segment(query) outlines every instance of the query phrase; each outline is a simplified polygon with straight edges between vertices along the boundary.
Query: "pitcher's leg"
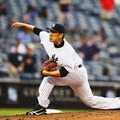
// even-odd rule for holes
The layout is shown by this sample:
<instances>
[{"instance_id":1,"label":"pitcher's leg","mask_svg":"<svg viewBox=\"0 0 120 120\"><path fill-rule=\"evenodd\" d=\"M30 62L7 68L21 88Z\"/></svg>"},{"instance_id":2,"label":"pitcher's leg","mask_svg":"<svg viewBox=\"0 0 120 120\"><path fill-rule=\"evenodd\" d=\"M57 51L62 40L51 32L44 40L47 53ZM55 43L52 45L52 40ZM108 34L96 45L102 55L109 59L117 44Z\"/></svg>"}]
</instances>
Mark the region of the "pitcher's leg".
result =
<instances>
[{"instance_id":1,"label":"pitcher's leg","mask_svg":"<svg viewBox=\"0 0 120 120\"><path fill-rule=\"evenodd\" d=\"M116 97L117 98L106 98L97 96L93 96L93 95L92 93L89 85L88 82L83 82L81 86L73 86L71 87L80 98L82 101L83 102L88 106L92 108L103 109L113 109L120 108L120 99Z\"/></svg>"},{"instance_id":2,"label":"pitcher's leg","mask_svg":"<svg viewBox=\"0 0 120 120\"><path fill-rule=\"evenodd\" d=\"M40 83L39 92L38 101L39 103L42 107L47 108L50 103L49 99L48 98L54 86L54 85L49 82L50 77L49 79L49 77L44 77L44 78L41 84Z\"/></svg>"}]
</instances>

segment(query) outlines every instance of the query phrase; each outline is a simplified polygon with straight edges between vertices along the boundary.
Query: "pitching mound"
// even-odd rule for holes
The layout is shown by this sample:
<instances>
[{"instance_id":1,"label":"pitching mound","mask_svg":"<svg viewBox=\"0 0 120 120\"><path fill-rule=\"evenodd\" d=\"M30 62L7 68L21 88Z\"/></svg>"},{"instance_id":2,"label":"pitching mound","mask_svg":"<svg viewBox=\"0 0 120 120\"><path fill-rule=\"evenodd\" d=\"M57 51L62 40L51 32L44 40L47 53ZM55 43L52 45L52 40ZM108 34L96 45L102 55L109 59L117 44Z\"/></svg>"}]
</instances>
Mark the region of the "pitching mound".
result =
<instances>
[{"instance_id":1,"label":"pitching mound","mask_svg":"<svg viewBox=\"0 0 120 120\"><path fill-rule=\"evenodd\" d=\"M77 112L71 113L73 112L67 113L54 113L45 115L35 116L29 116L23 115L17 116L1 117L0 116L0 120L119 120L120 118L120 110L99 110L95 111L91 111Z\"/></svg>"}]
</instances>

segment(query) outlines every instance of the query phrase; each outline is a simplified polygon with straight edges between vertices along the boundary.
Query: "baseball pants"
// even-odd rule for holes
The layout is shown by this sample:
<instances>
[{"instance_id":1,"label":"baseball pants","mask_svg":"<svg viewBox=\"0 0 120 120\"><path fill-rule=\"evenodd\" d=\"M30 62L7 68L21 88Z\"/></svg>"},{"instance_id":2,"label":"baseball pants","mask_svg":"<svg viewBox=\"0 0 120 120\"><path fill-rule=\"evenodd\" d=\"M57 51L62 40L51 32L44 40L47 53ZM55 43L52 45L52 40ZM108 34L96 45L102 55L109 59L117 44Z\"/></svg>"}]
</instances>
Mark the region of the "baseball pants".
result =
<instances>
[{"instance_id":1,"label":"baseball pants","mask_svg":"<svg viewBox=\"0 0 120 120\"><path fill-rule=\"evenodd\" d=\"M42 81L40 86L39 88L39 92L38 101L41 106L47 108L50 103L49 99L48 98L52 90L55 85L60 86L70 86L78 97L82 100L83 103L92 108L103 109L115 109L120 108L120 101L119 97L113 98L107 98L93 95L88 82L88 77L86 69L83 65L81 68L75 67L74 71L66 76L66 77L59 78L51 77L44 77L43 81Z\"/></svg>"}]
</instances>

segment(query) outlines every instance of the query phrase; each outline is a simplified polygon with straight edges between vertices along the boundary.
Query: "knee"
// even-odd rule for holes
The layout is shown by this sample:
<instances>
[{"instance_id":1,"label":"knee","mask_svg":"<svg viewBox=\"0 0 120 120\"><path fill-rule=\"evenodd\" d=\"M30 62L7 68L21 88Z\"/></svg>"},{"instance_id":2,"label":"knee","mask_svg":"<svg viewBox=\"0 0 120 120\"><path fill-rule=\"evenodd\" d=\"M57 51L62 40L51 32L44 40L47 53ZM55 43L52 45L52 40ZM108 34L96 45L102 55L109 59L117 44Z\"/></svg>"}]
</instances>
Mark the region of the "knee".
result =
<instances>
[{"instance_id":1,"label":"knee","mask_svg":"<svg viewBox=\"0 0 120 120\"><path fill-rule=\"evenodd\" d=\"M84 102L88 107L92 107L96 104L95 103L94 97L89 97L85 99Z\"/></svg>"}]
</instances>

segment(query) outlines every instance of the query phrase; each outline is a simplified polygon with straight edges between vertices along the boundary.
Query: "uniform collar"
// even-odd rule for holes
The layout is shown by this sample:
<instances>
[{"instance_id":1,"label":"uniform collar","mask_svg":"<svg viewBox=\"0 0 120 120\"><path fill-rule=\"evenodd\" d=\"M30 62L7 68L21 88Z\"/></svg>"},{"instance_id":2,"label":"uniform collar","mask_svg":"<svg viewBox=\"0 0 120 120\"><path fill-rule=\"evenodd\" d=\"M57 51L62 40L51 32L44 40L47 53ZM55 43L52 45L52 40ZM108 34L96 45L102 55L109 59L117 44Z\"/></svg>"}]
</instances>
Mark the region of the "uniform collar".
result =
<instances>
[{"instance_id":1,"label":"uniform collar","mask_svg":"<svg viewBox=\"0 0 120 120\"><path fill-rule=\"evenodd\" d=\"M64 41L63 39L60 45L58 45L54 44L55 49L56 48L60 48L64 46Z\"/></svg>"}]
</instances>

